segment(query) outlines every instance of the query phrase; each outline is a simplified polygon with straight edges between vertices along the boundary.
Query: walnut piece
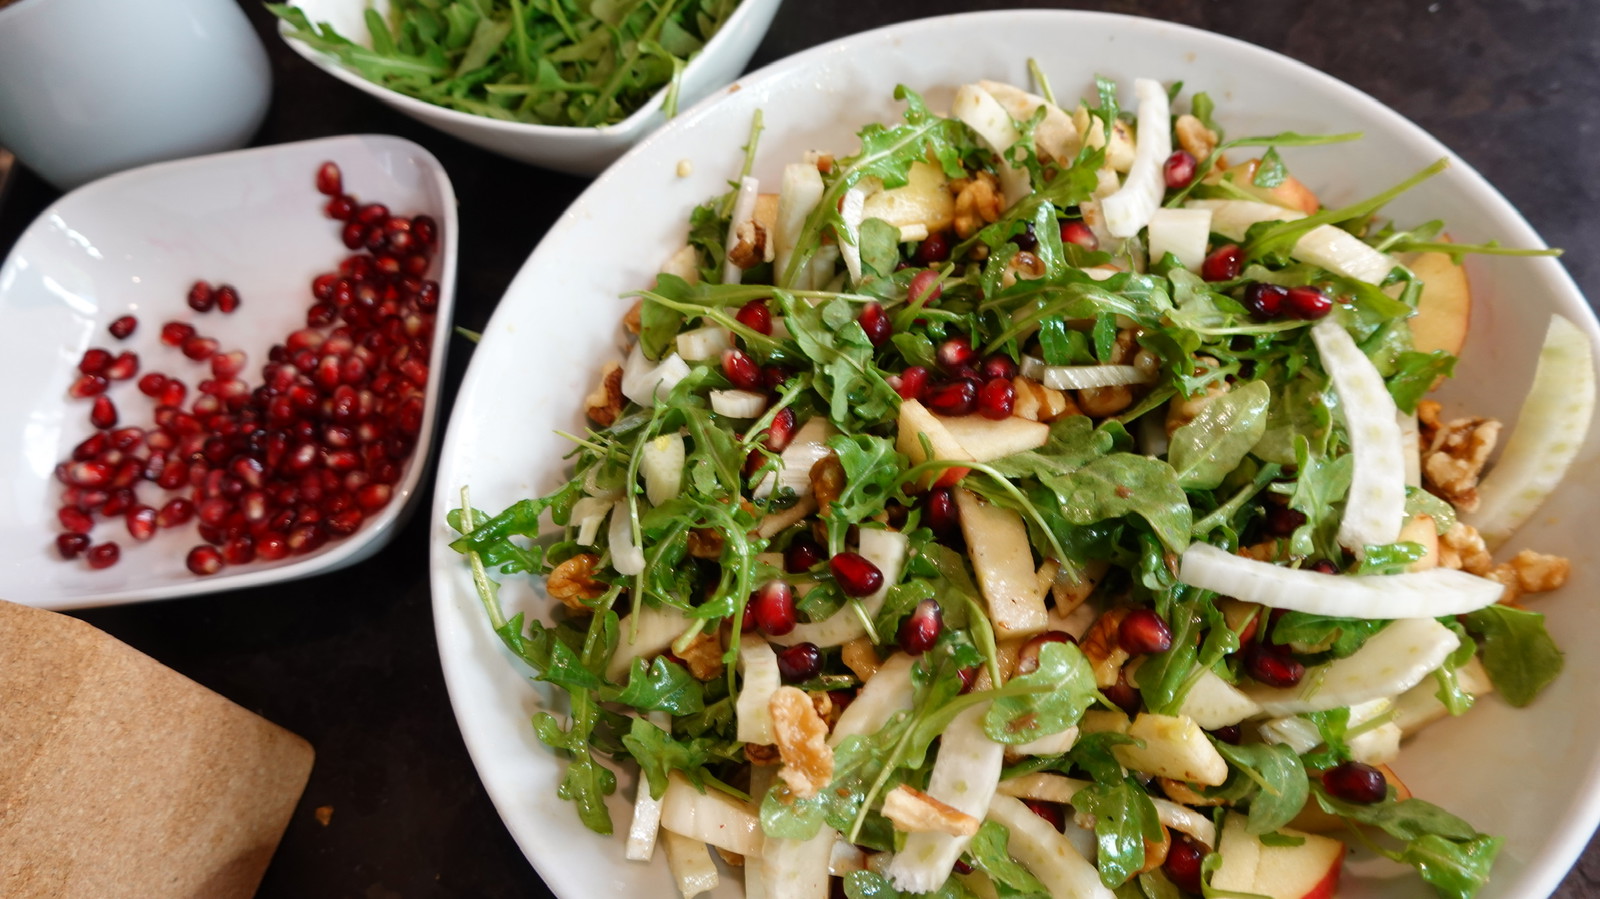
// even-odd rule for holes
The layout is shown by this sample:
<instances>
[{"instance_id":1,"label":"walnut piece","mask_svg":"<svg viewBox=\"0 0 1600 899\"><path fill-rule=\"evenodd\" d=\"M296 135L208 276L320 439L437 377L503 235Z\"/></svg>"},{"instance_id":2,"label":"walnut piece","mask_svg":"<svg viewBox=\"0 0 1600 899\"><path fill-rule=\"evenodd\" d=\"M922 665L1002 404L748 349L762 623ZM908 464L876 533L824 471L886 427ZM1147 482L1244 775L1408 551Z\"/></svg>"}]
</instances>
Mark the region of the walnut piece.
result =
<instances>
[{"instance_id":1,"label":"walnut piece","mask_svg":"<svg viewBox=\"0 0 1600 899\"><path fill-rule=\"evenodd\" d=\"M725 540L722 534L713 528L694 528L689 530L687 537L687 552L691 557L712 560L720 559L723 551Z\"/></svg>"},{"instance_id":2,"label":"walnut piece","mask_svg":"<svg viewBox=\"0 0 1600 899\"><path fill-rule=\"evenodd\" d=\"M831 451L812 465L809 471L809 479L819 511L819 515L825 518L831 513L831 504L841 496L846 484L846 473L841 462L836 454Z\"/></svg>"},{"instance_id":3,"label":"walnut piece","mask_svg":"<svg viewBox=\"0 0 1600 899\"><path fill-rule=\"evenodd\" d=\"M584 600L593 600L604 594L608 588L606 584L595 579L593 573L599 562L598 556L591 553L580 553L558 564L552 571L546 583L547 594L572 609L587 611Z\"/></svg>"},{"instance_id":4,"label":"walnut piece","mask_svg":"<svg viewBox=\"0 0 1600 899\"><path fill-rule=\"evenodd\" d=\"M727 251L728 260L741 269L746 270L773 259L775 251L764 226L752 220L739 223L734 230L735 244Z\"/></svg>"},{"instance_id":5,"label":"walnut piece","mask_svg":"<svg viewBox=\"0 0 1600 899\"><path fill-rule=\"evenodd\" d=\"M602 427L608 427L614 423L620 415L624 402L621 386L623 374L621 366L614 362L607 362L603 369L600 382L596 387L585 399L585 413L590 420Z\"/></svg>"},{"instance_id":6,"label":"walnut piece","mask_svg":"<svg viewBox=\"0 0 1600 899\"><path fill-rule=\"evenodd\" d=\"M797 798L807 798L815 795L832 781L834 768L834 754L826 742L828 730L811 697L796 687L780 687L769 700L769 712L772 719L774 740L784 764L778 774Z\"/></svg>"},{"instance_id":7,"label":"walnut piece","mask_svg":"<svg viewBox=\"0 0 1600 899\"><path fill-rule=\"evenodd\" d=\"M1524 549L1506 563L1497 566L1484 576L1503 584L1506 589L1499 602L1503 604L1513 604L1525 594L1548 592L1562 587L1570 576L1571 564L1567 558Z\"/></svg>"},{"instance_id":8,"label":"walnut piece","mask_svg":"<svg viewBox=\"0 0 1600 899\"><path fill-rule=\"evenodd\" d=\"M998 220L1003 210L1003 202L996 178L987 172L980 172L970 178L958 179L950 183L950 190L956 195L953 225L958 237L966 239L986 225Z\"/></svg>"},{"instance_id":9,"label":"walnut piece","mask_svg":"<svg viewBox=\"0 0 1600 899\"><path fill-rule=\"evenodd\" d=\"M979 828L979 820L911 786L901 784L886 794L882 806L882 814L902 832L935 832L958 836L973 836Z\"/></svg>"},{"instance_id":10,"label":"walnut piece","mask_svg":"<svg viewBox=\"0 0 1600 899\"><path fill-rule=\"evenodd\" d=\"M1480 475L1498 439L1502 423L1493 419L1473 417L1456 419L1431 427L1432 437L1422 452L1422 473L1425 485L1434 493L1464 512L1474 512L1479 506L1477 487Z\"/></svg>"},{"instance_id":11,"label":"walnut piece","mask_svg":"<svg viewBox=\"0 0 1600 899\"><path fill-rule=\"evenodd\" d=\"M1078 405L1084 414L1092 418L1101 418L1114 415L1125 410L1133 403L1134 397L1132 389L1127 385L1115 385L1115 386L1081 389L1076 392Z\"/></svg>"},{"instance_id":12,"label":"walnut piece","mask_svg":"<svg viewBox=\"0 0 1600 899\"><path fill-rule=\"evenodd\" d=\"M1015 397L1013 415L1035 421L1050 422L1060 418L1081 413L1077 405L1065 392L1044 386L1039 382L1019 375L1013 381Z\"/></svg>"},{"instance_id":13,"label":"walnut piece","mask_svg":"<svg viewBox=\"0 0 1600 899\"><path fill-rule=\"evenodd\" d=\"M767 767L774 766L781 764L778 750L774 745L764 744L745 743L743 751L746 758L752 765Z\"/></svg>"},{"instance_id":14,"label":"walnut piece","mask_svg":"<svg viewBox=\"0 0 1600 899\"><path fill-rule=\"evenodd\" d=\"M630 334L637 335L642 331L642 299L635 301L625 314L622 321L625 330Z\"/></svg>"},{"instance_id":15,"label":"walnut piece","mask_svg":"<svg viewBox=\"0 0 1600 899\"><path fill-rule=\"evenodd\" d=\"M1218 134L1207 128L1195 115L1185 114L1178 117L1174 130L1180 147L1191 154L1197 161L1202 162L1215 150L1218 142Z\"/></svg>"},{"instance_id":16,"label":"walnut piece","mask_svg":"<svg viewBox=\"0 0 1600 899\"><path fill-rule=\"evenodd\" d=\"M1097 686L1103 688L1116 686L1122 666L1130 659L1130 654L1121 647L1118 634L1121 623L1130 611L1126 608L1113 608L1104 612L1080 639L1080 649L1094 670Z\"/></svg>"},{"instance_id":17,"label":"walnut piece","mask_svg":"<svg viewBox=\"0 0 1600 899\"><path fill-rule=\"evenodd\" d=\"M1439 538L1439 567L1462 570L1480 576L1486 575L1493 567L1494 563L1485 543L1476 529L1469 525L1458 522Z\"/></svg>"},{"instance_id":18,"label":"walnut piece","mask_svg":"<svg viewBox=\"0 0 1600 899\"><path fill-rule=\"evenodd\" d=\"M703 631L698 635L677 655L685 664L691 674L700 681L708 681L722 675L725 669L723 660L724 650L720 634L714 630L709 632Z\"/></svg>"},{"instance_id":19,"label":"walnut piece","mask_svg":"<svg viewBox=\"0 0 1600 899\"><path fill-rule=\"evenodd\" d=\"M876 673L882 664L871 641L865 637L859 637L844 644L841 648L841 660L863 684L867 683Z\"/></svg>"}]
</instances>

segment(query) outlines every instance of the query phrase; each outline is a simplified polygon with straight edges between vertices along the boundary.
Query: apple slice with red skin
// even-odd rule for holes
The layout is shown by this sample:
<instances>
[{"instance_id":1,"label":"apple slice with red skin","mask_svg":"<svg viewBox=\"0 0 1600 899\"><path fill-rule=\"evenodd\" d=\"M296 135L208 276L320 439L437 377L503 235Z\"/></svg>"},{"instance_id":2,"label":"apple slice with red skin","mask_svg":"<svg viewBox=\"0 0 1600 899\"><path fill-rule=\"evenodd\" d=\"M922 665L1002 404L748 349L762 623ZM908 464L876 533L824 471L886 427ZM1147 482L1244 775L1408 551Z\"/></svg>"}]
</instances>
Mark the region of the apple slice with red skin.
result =
<instances>
[{"instance_id":1,"label":"apple slice with red skin","mask_svg":"<svg viewBox=\"0 0 1600 899\"><path fill-rule=\"evenodd\" d=\"M905 400L901 403L898 419L897 450L908 457L913 466L932 459L959 462L975 461L962 444L953 436L938 417L934 415L916 400ZM957 466L934 473L926 473L917 482L924 488L954 486L970 469ZM922 436L926 436L929 452L924 449Z\"/></svg>"},{"instance_id":2,"label":"apple slice with red skin","mask_svg":"<svg viewBox=\"0 0 1600 899\"><path fill-rule=\"evenodd\" d=\"M1217 889L1256 894L1274 899L1331 899L1336 895L1338 882L1347 848L1343 842L1332 838L1285 828L1276 832L1280 835L1299 838L1301 842L1296 845L1269 845L1246 831L1246 817L1231 813L1225 823L1218 847L1222 860L1211 881L1211 886Z\"/></svg>"}]
</instances>

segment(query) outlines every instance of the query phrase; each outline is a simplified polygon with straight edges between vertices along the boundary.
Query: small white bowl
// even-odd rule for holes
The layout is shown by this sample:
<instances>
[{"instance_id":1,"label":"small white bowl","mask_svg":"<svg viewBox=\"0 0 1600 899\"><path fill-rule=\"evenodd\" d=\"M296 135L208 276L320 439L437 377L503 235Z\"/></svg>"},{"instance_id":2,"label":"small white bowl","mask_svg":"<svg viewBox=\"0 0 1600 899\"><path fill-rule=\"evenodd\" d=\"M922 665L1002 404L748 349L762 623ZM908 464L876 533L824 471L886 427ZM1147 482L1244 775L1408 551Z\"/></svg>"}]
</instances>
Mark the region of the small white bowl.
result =
<instances>
[{"instance_id":1,"label":"small white bowl","mask_svg":"<svg viewBox=\"0 0 1600 899\"><path fill-rule=\"evenodd\" d=\"M305 577L355 563L377 551L395 532L414 501L431 443L453 302L457 232L455 194L438 160L416 144L391 136L344 136L150 165L103 179L68 194L46 209L22 235L0 269L0 509L0 598L46 608L67 609L216 592ZM217 575L196 577L184 565L188 550L201 542L193 524L164 529L145 544L132 540L122 522L97 517L92 540L118 542L121 560L107 569L91 570L83 560L63 561L54 546L61 485L53 470L91 432L88 401L67 396L87 347L134 351L140 356L140 375L157 370L184 380L192 403L197 384L211 372L158 340L163 322L180 319L248 356L243 380L257 385L270 347L304 324L312 279L351 253L340 241L340 223L325 219L313 176L326 159L340 164L346 190L404 215L429 214L439 225L439 245L428 276L441 284L422 429L388 504L353 533L304 556L226 567ZM243 301L235 313L197 313L185 303L189 286L200 279L237 286ZM108 389L125 426L149 426L154 402L138 392L136 377ZM137 316L138 328L126 341L113 339L106 327L125 313ZM147 482L138 487L140 501L156 506L170 495Z\"/></svg>"},{"instance_id":2,"label":"small white bowl","mask_svg":"<svg viewBox=\"0 0 1600 899\"><path fill-rule=\"evenodd\" d=\"M421 122L484 149L523 162L583 176L600 172L632 145L668 120L662 108L666 93L665 87L624 121L597 128L540 125L505 121L466 113L425 102L371 82L329 56L289 37L287 23L279 22L279 31L292 48L323 70ZM678 107L684 109L736 78L744 69L769 26L782 0L743 0L721 28L683 70ZM364 44L371 40L363 15L368 6L386 14L388 0L294 0L314 24L330 23L339 35Z\"/></svg>"}]
</instances>

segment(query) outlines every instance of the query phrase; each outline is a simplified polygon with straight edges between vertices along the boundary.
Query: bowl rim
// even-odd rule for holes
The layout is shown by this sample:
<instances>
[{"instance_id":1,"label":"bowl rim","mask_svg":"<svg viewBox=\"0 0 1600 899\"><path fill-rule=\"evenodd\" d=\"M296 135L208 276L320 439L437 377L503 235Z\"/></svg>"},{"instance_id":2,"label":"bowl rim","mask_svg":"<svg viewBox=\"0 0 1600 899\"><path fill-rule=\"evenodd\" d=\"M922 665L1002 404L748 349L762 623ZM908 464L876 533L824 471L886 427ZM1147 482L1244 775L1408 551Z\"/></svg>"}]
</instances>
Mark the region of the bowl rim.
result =
<instances>
[{"instance_id":1,"label":"bowl rim","mask_svg":"<svg viewBox=\"0 0 1600 899\"><path fill-rule=\"evenodd\" d=\"M651 155L672 129L692 129L711 114L718 104L735 92L753 90L857 46L877 44L891 38L914 39L920 31L958 26L963 22L1009 19L1014 27L1025 28L1030 20L1053 20L1073 23L1094 22L1122 28L1165 28L1233 54L1249 56L1295 70L1342 95L1367 114L1386 123L1386 129L1445 158L1465 187L1506 211L1504 237L1540 247L1548 246L1522 213L1466 161L1421 126L1368 93L1328 73L1285 54L1225 34L1159 18L1089 10L1013 8L967 12L905 20L850 34L792 53L748 73L723 90L712 93L634 145L575 199L560 221L573 217L571 211L591 207L590 195L602 192L635 155ZM441 650L441 664L462 737L487 792L523 854L554 893L554 881L569 886L565 870L546 872L536 860L534 836L514 830L504 810L516 807L506 785L483 778L480 760L490 759L503 748L485 743L465 717L465 659L444 653L452 626L454 575L439 563L443 555L435 551L430 566L436 633ZM1559 885L1589 842L1600 820L1600 747L1594 747L1574 786L1580 795L1553 827L1551 837L1527 857L1514 885L1518 895L1550 895ZM1600 344L1600 321L1566 268L1557 259L1545 257L1524 260L1543 269L1562 290L1552 297L1558 310L1572 318L1594 344ZM447 427L436 471L435 517L440 524L451 507L443 479L445 473L469 470L471 457L460 443L458 428ZM514 277L484 332L487 338L496 331L496 320L511 316L504 297L523 290L544 242L555 232L554 226L536 245ZM481 376L473 354L457 397L465 394ZM433 551L446 542L436 527L432 537ZM453 408L452 419L464 407ZM476 597L467 597L476 608Z\"/></svg>"},{"instance_id":2,"label":"bowl rim","mask_svg":"<svg viewBox=\"0 0 1600 899\"><path fill-rule=\"evenodd\" d=\"M648 125L653 116L662 110L670 85L660 88L641 106L621 121L601 126L562 126L510 121L453 109L413 97L367 79L324 52L311 47L288 33L289 23L279 18L277 28L280 38L304 58L340 80L404 110L420 112L458 125L480 127L503 134L571 139L575 136L625 137ZM686 82L693 73L704 67L703 60L733 40L744 20L757 14L753 10L766 4L777 6L782 0L742 0L708 42L685 65L681 80ZM715 95L718 85L710 85L707 99ZM676 117L681 117L686 110L680 109Z\"/></svg>"},{"instance_id":3,"label":"bowl rim","mask_svg":"<svg viewBox=\"0 0 1600 899\"><path fill-rule=\"evenodd\" d=\"M430 356L429 382L425 391L423 425L404 477L396 485L397 500L384 508L374 526L364 526L345 539L331 541L312 555L275 564L268 563L230 568L217 575L164 585L83 594L42 600L11 599L45 609L63 611L195 596L250 588L317 575L356 563L392 540L421 504L426 491L422 479L434 448L449 336L436 340ZM53 201L22 231L12 249L0 263L0 272L9 268L14 254L35 230L44 227L65 203L95 201L95 195L128 182L171 171L326 147L331 155L345 145L390 147L421 162L442 203L438 221L441 239L440 295L436 329L449 328L454 302L459 234L456 194L447 172L437 158L425 148L400 136L379 134L345 134L158 162L112 174L74 189Z\"/></svg>"}]
</instances>

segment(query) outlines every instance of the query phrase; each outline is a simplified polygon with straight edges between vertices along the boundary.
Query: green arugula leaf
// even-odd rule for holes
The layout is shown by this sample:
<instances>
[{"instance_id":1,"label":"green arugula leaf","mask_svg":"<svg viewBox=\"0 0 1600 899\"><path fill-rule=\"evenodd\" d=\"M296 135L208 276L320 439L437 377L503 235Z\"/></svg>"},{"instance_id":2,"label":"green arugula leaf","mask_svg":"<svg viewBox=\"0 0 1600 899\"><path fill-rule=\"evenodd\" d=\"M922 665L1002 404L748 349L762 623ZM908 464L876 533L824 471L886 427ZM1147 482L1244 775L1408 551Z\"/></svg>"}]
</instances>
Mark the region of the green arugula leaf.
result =
<instances>
[{"instance_id":1,"label":"green arugula leaf","mask_svg":"<svg viewBox=\"0 0 1600 899\"><path fill-rule=\"evenodd\" d=\"M1212 489L1220 485L1259 441L1267 427L1271 392L1266 381L1250 381L1212 400L1188 423L1178 428L1172 435L1168 457L1180 485L1186 489Z\"/></svg>"},{"instance_id":2,"label":"green arugula leaf","mask_svg":"<svg viewBox=\"0 0 1600 899\"><path fill-rule=\"evenodd\" d=\"M1424 353L1408 350L1399 354L1393 366L1394 370L1387 380L1388 390L1402 412L1409 413L1415 412L1417 404L1439 379L1453 376L1457 358L1441 350Z\"/></svg>"},{"instance_id":3,"label":"green arugula leaf","mask_svg":"<svg viewBox=\"0 0 1600 899\"><path fill-rule=\"evenodd\" d=\"M707 738L694 738L687 741L677 741L665 730L641 718L633 718L629 733L622 736L622 743L646 776L651 796L659 800L668 787L668 775L673 771L683 772L696 786L704 788L703 766L714 759L714 741Z\"/></svg>"},{"instance_id":4,"label":"green arugula leaf","mask_svg":"<svg viewBox=\"0 0 1600 899\"><path fill-rule=\"evenodd\" d=\"M1554 680L1564 665L1564 656L1546 631L1544 614L1495 604L1465 616L1468 630L1480 636L1483 663L1495 687L1510 704L1519 708L1530 704L1542 689Z\"/></svg>"},{"instance_id":5,"label":"green arugula leaf","mask_svg":"<svg viewBox=\"0 0 1600 899\"><path fill-rule=\"evenodd\" d=\"M1309 795L1309 780L1304 767L1293 749L1285 745L1255 744L1235 746L1217 741L1213 741L1219 753L1236 769L1256 785L1250 794L1247 832L1257 836L1281 829L1298 815Z\"/></svg>"},{"instance_id":6,"label":"green arugula leaf","mask_svg":"<svg viewBox=\"0 0 1600 899\"><path fill-rule=\"evenodd\" d=\"M1063 643L1048 643L1040 650L1037 670L1014 678L995 691L995 698L984 716L984 731L992 739L1002 744L1018 745L1060 732L1077 723L1086 709L1095 702L1098 695L1093 669L1076 645Z\"/></svg>"},{"instance_id":7,"label":"green arugula leaf","mask_svg":"<svg viewBox=\"0 0 1600 899\"><path fill-rule=\"evenodd\" d=\"M1144 865L1146 842L1158 843L1162 837L1162 829L1156 809L1150 798L1130 776L1109 783L1097 782L1078 791L1073 797L1074 809L1094 817L1096 838L1099 850L1097 861L1101 882L1108 887L1114 888L1130 880Z\"/></svg>"},{"instance_id":8,"label":"green arugula leaf","mask_svg":"<svg viewBox=\"0 0 1600 899\"><path fill-rule=\"evenodd\" d=\"M967 852L972 861L973 866L985 872L997 887L1008 889L1007 895L1015 898L1032 897L1039 899L1049 899L1048 890L1032 873L1012 858L1008 849L1009 831L1006 827L994 821L985 821L971 840Z\"/></svg>"},{"instance_id":9,"label":"green arugula leaf","mask_svg":"<svg viewBox=\"0 0 1600 899\"><path fill-rule=\"evenodd\" d=\"M1128 515L1138 515L1148 524L1169 550L1176 553L1187 547L1192 521L1191 507L1173 469L1166 462L1131 454L1116 454L1096 459L1067 474L1040 476L1039 481L1052 491L1059 500L1061 514L1070 524L1085 525Z\"/></svg>"},{"instance_id":10,"label":"green arugula leaf","mask_svg":"<svg viewBox=\"0 0 1600 899\"><path fill-rule=\"evenodd\" d=\"M606 701L621 703L643 711L663 711L678 715L692 714L703 710L703 685L681 665L667 660L664 656L659 656L647 664L643 658L636 658L630 668L627 685L621 689L609 688L601 691Z\"/></svg>"}]
</instances>

